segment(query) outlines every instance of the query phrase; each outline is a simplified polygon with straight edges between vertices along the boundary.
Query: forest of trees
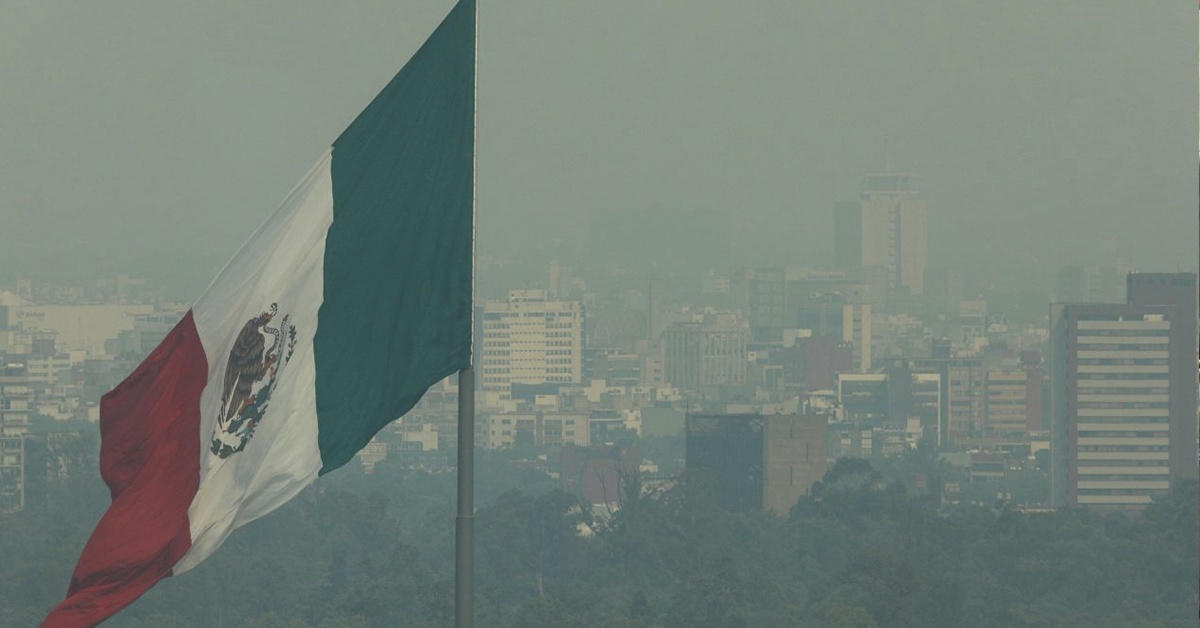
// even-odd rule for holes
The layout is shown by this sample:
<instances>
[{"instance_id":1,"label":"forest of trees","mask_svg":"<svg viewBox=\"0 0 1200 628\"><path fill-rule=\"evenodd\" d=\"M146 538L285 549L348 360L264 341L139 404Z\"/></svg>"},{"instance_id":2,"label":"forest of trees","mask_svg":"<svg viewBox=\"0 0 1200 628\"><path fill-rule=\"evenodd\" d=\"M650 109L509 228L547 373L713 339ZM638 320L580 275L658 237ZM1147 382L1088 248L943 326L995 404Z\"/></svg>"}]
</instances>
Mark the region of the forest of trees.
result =
<instances>
[{"instance_id":1,"label":"forest of trees","mask_svg":"<svg viewBox=\"0 0 1200 628\"><path fill-rule=\"evenodd\" d=\"M1194 625L1200 576L1197 483L1182 484L1139 516L1069 510L1025 514L1006 505L948 507L887 480L866 461L843 459L832 465L822 482L786 518L727 512L683 484L634 496L610 518L595 519L542 471L515 468L501 455L481 451L478 523L477 625L506 628L751 628L781 626L833 628L1042 627L1153 628ZM107 624L115 628L439 628L452 625L454 473L407 472L383 463L369 476L354 464L323 479L279 511L234 533L215 555L194 571L166 580ZM56 462L65 479L40 484L42 495L24 511L0 517L0 627L35 626L64 593L72 566L108 499L95 474L95 441L85 439L65 445Z\"/></svg>"}]
</instances>

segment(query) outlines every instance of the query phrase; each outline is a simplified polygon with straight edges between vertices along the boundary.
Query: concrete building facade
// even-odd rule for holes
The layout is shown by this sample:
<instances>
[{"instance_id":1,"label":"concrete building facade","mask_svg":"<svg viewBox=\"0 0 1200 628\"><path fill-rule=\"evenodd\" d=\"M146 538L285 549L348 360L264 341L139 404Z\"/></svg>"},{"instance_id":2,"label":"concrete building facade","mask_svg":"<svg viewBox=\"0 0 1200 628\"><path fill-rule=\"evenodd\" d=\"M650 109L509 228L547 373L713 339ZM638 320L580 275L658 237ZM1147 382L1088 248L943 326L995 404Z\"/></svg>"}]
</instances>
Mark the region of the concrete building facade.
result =
<instances>
[{"instance_id":1,"label":"concrete building facade","mask_svg":"<svg viewBox=\"0 0 1200 628\"><path fill-rule=\"evenodd\" d=\"M485 303L480 314L481 321L480 348L478 358L481 389L487 391L510 392L512 383L529 384L553 383L572 384L581 382L583 374L583 305L576 301L557 301L548 299L544 290L513 290L506 301L490 301Z\"/></svg>"},{"instance_id":2,"label":"concrete building facade","mask_svg":"<svg viewBox=\"0 0 1200 628\"><path fill-rule=\"evenodd\" d=\"M747 328L736 316L728 314L710 314L702 316L697 320L672 324L663 334L664 375L667 383L682 388L694 388L707 386L740 385L746 383L747 361Z\"/></svg>"}]
</instances>

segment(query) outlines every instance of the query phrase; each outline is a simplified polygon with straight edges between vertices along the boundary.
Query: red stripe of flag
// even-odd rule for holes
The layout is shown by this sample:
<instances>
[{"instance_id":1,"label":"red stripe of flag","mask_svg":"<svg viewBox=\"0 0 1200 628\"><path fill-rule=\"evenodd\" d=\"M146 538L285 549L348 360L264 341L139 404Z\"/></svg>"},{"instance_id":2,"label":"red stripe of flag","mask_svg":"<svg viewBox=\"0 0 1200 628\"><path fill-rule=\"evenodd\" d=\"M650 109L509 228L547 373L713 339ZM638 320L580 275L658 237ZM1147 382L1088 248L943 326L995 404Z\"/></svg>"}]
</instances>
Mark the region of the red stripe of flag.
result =
<instances>
[{"instance_id":1,"label":"red stripe of flag","mask_svg":"<svg viewBox=\"0 0 1200 628\"><path fill-rule=\"evenodd\" d=\"M190 311L134 373L102 399L100 425L102 437L100 473L111 490L113 501L85 547L75 569L66 600L59 604L42 623L42 628L85 628L95 626L126 606L160 580L171 575L172 568L191 547L188 510L198 488L200 456L200 397L207 379L208 363Z\"/></svg>"}]
</instances>

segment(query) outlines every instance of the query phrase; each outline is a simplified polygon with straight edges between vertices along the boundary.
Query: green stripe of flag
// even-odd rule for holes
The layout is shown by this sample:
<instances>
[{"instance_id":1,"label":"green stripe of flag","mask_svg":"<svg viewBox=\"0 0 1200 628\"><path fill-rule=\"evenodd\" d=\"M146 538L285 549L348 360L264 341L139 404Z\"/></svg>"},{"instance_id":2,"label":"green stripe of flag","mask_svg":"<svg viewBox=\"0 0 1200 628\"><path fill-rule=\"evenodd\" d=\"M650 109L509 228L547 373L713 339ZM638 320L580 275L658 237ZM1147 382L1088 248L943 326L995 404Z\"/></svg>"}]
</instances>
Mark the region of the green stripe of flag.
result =
<instances>
[{"instance_id":1,"label":"green stripe of flag","mask_svg":"<svg viewBox=\"0 0 1200 628\"><path fill-rule=\"evenodd\" d=\"M324 264L324 297L314 341L317 412L323 475L349 461L378 431L413 407L430 385L470 364L472 299L475 1L461 0L410 61L334 143L332 156L333 220L327 236Z\"/></svg>"}]
</instances>

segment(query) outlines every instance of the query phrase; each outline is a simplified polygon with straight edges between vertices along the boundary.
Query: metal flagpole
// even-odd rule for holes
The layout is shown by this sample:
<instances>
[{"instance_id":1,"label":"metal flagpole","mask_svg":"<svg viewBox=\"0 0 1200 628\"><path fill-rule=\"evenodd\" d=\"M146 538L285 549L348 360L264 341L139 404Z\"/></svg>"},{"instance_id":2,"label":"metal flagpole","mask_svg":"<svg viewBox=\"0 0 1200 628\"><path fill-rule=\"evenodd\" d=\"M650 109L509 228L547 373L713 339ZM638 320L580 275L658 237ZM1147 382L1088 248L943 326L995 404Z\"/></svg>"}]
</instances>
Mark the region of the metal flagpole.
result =
<instances>
[{"instance_id":1,"label":"metal flagpole","mask_svg":"<svg viewBox=\"0 0 1200 628\"><path fill-rule=\"evenodd\" d=\"M459 370L458 380L457 505L455 559L455 628L471 628L473 624L474 521L473 506L474 474L474 379L473 367Z\"/></svg>"},{"instance_id":2,"label":"metal flagpole","mask_svg":"<svg viewBox=\"0 0 1200 628\"><path fill-rule=\"evenodd\" d=\"M471 306L472 334L472 365L462 369L458 372L457 443L457 505L455 551L455 628L472 628L474 624L474 466L475 408L473 359L474 353L475 279L475 241L477 197L477 171L478 165L477 146L478 36L478 0L475 0L474 13L473 131L472 233L472 293Z\"/></svg>"}]
</instances>

